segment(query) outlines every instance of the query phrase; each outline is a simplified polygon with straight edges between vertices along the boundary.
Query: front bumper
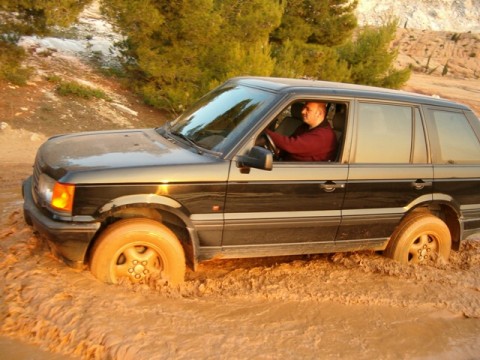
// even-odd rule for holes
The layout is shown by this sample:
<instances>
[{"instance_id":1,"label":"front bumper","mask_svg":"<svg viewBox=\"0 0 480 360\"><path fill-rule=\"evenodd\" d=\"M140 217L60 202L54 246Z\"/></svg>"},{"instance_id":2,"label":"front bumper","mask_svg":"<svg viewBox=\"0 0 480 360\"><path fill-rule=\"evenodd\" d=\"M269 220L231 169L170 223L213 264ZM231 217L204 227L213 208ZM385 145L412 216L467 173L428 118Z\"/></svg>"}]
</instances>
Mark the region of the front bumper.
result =
<instances>
[{"instance_id":1,"label":"front bumper","mask_svg":"<svg viewBox=\"0 0 480 360\"><path fill-rule=\"evenodd\" d=\"M101 224L97 222L81 223L83 222L70 222L56 221L50 218L37 208L33 200L32 193L32 176L24 180L22 191L24 199L24 206L23 206L25 221L30 225L44 237L46 238L54 254L61 258L71 267L79 268L83 267L90 242L96 234Z\"/></svg>"}]
</instances>

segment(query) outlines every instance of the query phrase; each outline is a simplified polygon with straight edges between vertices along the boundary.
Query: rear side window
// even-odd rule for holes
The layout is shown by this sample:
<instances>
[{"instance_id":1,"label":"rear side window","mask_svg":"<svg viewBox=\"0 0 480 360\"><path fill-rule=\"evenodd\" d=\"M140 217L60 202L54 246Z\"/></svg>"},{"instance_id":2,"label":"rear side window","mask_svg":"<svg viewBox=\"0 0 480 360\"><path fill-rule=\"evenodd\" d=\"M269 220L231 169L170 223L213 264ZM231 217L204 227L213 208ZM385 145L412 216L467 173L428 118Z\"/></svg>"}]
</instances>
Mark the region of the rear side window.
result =
<instances>
[{"instance_id":1,"label":"rear side window","mask_svg":"<svg viewBox=\"0 0 480 360\"><path fill-rule=\"evenodd\" d=\"M480 143L466 117L463 113L440 110L430 110L434 124L434 132L438 141L438 145L433 153L433 162L439 164L460 164L480 163Z\"/></svg>"},{"instance_id":2,"label":"rear side window","mask_svg":"<svg viewBox=\"0 0 480 360\"><path fill-rule=\"evenodd\" d=\"M358 118L354 141L353 163L425 163L427 160L425 139L420 117L420 112L416 109L408 106L366 103L359 103Z\"/></svg>"}]
</instances>

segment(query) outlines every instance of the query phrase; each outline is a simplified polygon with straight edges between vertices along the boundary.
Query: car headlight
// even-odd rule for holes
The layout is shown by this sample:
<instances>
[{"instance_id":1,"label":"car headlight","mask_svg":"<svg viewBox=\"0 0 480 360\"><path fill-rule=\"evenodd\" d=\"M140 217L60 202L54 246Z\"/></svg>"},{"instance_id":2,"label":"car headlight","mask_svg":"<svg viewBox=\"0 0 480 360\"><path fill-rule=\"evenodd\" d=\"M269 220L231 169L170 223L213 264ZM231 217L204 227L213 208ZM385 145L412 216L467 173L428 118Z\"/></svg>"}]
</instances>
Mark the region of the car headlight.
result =
<instances>
[{"instance_id":1,"label":"car headlight","mask_svg":"<svg viewBox=\"0 0 480 360\"><path fill-rule=\"evenodd\" d=\"M44 204L50 204L52 199L54 184L55 186L55 180L44 174L39 175L38 184L38 194L40 198Z\"/></svg>"},{"instance_id":2,"label":"car headlight","mask_svg":"<svg viewBox=\"0 0 480 360\"><path fill-rule=\"evenodd\" d=\"M69 184L58 182L53 179L45 174L41 174L39 178L38 185L38 192L44 203L48 206L55 210L63 212L71 213L73 207L73 203L75 188L74 184Z\"/></svg>"}]
</instances>

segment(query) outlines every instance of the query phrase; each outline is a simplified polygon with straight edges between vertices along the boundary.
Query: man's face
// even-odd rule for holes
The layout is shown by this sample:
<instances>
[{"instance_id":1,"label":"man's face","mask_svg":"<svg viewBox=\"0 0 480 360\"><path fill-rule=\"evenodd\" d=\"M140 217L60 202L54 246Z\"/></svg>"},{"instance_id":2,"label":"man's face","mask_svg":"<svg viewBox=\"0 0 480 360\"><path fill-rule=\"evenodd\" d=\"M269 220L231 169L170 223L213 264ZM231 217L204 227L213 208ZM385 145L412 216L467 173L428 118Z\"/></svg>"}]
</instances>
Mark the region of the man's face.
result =
<instances>
[{"instance_id":1,"label":"man's face","mask_svg":"<svg viewBox=\"0 0 480 360\"><path fill-rule=\"evenodd\" d=\"M306 124L310 126L310 128L317 126L323 121L324 117L324 110L320 103L306 103L302 111L303 119L303 120Z\"/></svg>"}]
</instances>

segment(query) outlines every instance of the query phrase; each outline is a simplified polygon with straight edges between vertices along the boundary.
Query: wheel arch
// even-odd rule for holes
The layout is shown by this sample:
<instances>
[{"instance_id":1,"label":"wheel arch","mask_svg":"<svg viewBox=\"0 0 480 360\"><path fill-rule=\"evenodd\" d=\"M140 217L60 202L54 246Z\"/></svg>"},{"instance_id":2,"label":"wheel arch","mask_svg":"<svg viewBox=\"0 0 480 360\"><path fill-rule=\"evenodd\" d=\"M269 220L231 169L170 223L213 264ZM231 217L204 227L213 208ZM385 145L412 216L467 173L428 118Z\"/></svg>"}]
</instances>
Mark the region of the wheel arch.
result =
<instances>
[{"instance_id":1,"label":"wheel arch","mask_svg":"<svg viewBox=\"0 0 480 360\"><path fill-rule=\"evenodd\" d=\"M462 237L462 229L460 208L453 198L447 195L441 194L434 194L433 200L427 201L413 205L405 215L402 220L402 221L409 216L413 215L420 212L428 212L434 215L444 221L450 231L452 243L452 250L459 250Z\"/></svg>"},{"instance_id":2,"label":"wheel arch","mask_svg":"<svg viewBox=\"0 0 480 360\"><path fill-rule=\"evenodd\" d=\"M122 219L135 218L146 218L157 221L168 227L176 236L179 240L184 251L187 264L193 269L197 266L198 242L196 233L190 220L189 211L174 199L153 194L136 194L121 197L112 200L100 208L95 216L100 219L102 224L100 230L89 245L86 261L92 256L91 251L99 235L110 225Z\"/></svg>"}]
</instances>

